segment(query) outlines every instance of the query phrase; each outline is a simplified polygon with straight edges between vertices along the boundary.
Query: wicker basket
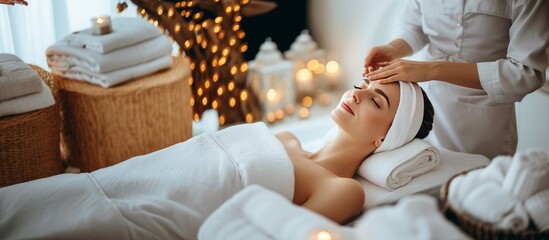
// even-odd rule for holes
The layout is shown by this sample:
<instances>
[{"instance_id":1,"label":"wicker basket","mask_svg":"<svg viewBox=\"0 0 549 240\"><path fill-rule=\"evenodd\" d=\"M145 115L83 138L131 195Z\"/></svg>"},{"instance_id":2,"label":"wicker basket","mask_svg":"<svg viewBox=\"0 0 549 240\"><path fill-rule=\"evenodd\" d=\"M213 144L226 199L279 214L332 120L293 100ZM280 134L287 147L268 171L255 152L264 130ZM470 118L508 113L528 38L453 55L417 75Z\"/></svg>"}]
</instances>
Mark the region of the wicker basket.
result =
<instances>
[{"instance_id":1,"label":"wicker basket","mask_svg":"<svg viewBox=\"0 0 549 240\"><path fill-rule=\"evenodd\" d=\"M442 205L442 210L447 219L459 226L462 230L475 239L549 239L549 231L539 232L533 229L533 226L526 230L518 233L513 232L509 230L504 230L498 229L466 213L457 210L452 207L447 198L449 187L452 180L458 176L466 174L468 172L464 172L454 176L445 183L441 188L440 193L440 197Z\"/></svg>"},{"instance_id":2,"label":"wicker basket","mask_svg":"<svg viewBox=\"0 0 549 240\"><path fill-rule=\"evenodd\" d=\"M188 60L175 57L173 67L109 88L104 88L83 81L63 78L56 76L62 101L63 134L62 141L62 154L67 156L67 161L69 165L80 168L83 172L89 172L121 162L135 156L146 154L186 140L192 135L192 110L190 104L191 93L188 81L190 74L190 64Z\"/></svg>"},{"instance_id":3,"label":"wicker basket","mask_svg":"<svg viewBox=\"0 0 549 240\"><path fill-rule=\"evenodd\" d=\"M57 90L52 75L48 72L36 66L31 66L43 80L49 86L56 101L54 105L46 108L26 113L0 118L0 187L50 176L62 173L63 169L62 161L60 159L60 121Z\"/></svg>"}]
</instances>

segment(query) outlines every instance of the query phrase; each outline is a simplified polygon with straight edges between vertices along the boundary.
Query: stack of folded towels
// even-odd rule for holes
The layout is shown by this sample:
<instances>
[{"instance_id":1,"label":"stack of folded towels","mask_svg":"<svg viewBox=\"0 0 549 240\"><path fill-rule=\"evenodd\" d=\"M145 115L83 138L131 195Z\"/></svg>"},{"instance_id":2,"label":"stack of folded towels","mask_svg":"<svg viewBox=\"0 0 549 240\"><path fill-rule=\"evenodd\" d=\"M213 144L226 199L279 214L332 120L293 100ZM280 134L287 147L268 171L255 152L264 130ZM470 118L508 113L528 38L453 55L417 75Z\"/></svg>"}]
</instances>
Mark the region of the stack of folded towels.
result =
<instances>
[{"instance_id":1,"label":"stack of folded towels","mask_svg":"<svg viewBox=\"0 0 549 240\"><path fill-rule=\"evenodd\" d=\"M448 192L448 200L452 207L458 211L465 212L478 219L499 229L510 230L514 232L518 232L528 229L531 220L539 232L549 230L549 153L539 150L528 150L518 153L514 157L506 156L498 156L485 168L472 171L454 178L450 184Z\"/></svg>"},{"instance_id":2,"label":"stack of folded towels","mask_svg":"<svg viewBox=\"0 0 549 240\"><path fill-rule=\"evenodd\" d=\"M172 48L171 41L154 26L141 18L115 18L112 22L113 32L103 35L93 35L91 28L72 33L48 48L46 52L48 66L52 69L52 73L66 78L86 81L107 88L127 81L140 76L146 75L171 66L172 62L171 54Z\"/></svg>"},{"instance_id":3,"label":"stack of folded towels","mask_svg":"<svg viewBox=\"0 0 549 240\"><path fill-rule=\"evenodd\" d=\"M16 56L9 54L0 54L0 117L24 113L45 108L53 105L55 101L49 88L42 80L39 76L30 66L26 64Z\"/></svg>"}]
</instances>

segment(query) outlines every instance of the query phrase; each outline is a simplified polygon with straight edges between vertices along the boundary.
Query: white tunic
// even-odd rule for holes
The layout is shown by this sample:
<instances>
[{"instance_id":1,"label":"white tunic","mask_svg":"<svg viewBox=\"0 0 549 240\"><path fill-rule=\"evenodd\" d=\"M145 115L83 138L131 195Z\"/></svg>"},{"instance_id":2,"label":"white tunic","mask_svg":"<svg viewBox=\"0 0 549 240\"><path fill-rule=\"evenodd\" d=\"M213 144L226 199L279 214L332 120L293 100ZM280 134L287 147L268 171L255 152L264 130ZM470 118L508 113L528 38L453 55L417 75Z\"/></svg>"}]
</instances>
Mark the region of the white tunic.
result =
<instances>
[{"instance_id":1,"label":"white tunic","mask_svg":"<svg viewBox=\"0 0 549 240\"><path fill-rule=\"evenodd\" d=\"M483 90L468 88L438 81L431 81L422 84L435 109L435 118L433 130L428 138L433 144L455 151L483 154L490 158L502 154L512 154L516 151L517 137L514 103L521 100L525 95L534 91L543 85L548 59L545 49L549 47L549 1L543 0L506 0L456 0L450 1L410 0L399 23L395 37L405 40L415 52L427 45L426 60L477 63L478 73Z\"/></svg>"}]
</instances>

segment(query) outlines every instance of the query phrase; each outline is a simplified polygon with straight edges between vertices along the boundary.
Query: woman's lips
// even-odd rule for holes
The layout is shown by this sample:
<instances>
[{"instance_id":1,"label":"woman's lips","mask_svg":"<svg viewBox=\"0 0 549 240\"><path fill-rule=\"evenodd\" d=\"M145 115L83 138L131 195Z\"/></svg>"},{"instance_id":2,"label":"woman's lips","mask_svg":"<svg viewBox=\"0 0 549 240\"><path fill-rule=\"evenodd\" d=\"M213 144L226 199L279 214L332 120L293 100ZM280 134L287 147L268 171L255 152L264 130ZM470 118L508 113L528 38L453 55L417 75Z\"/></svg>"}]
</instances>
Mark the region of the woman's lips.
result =
<instances>
[{"instance_id":1,"label":"woman's lips","mask_svg":"<svg viewBox=\"0 0 549 240\"><path fill-rule=\"evenodd\" d=\"M349 104L345 102L341 102L343 103L341 104L343 109L348 112L354 116L354 113L351 108Z\"/></svg>"}]
</instances>

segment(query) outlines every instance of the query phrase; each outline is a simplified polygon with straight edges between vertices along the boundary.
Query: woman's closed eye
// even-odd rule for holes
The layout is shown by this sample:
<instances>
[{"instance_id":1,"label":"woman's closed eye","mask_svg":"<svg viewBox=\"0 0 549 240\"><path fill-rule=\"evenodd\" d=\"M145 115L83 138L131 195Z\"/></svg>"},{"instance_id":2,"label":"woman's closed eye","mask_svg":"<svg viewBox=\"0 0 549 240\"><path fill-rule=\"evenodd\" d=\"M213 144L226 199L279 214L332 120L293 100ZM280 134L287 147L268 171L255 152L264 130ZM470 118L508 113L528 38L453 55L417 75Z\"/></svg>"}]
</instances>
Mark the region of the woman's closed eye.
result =
<instances>
[{"instance_id":1,"label":"woman's closed eye","mask_svg":"<svg viewBox=\"0 0 549 240\"><path fill-rule=\"evenodd\" d=\"M379 109L381 109L381 107L372 96L371 98L371 102ZM355 85L353 85L354 89L358 89L359 90L364 89Z\"/></svg>"}]
</instances>

